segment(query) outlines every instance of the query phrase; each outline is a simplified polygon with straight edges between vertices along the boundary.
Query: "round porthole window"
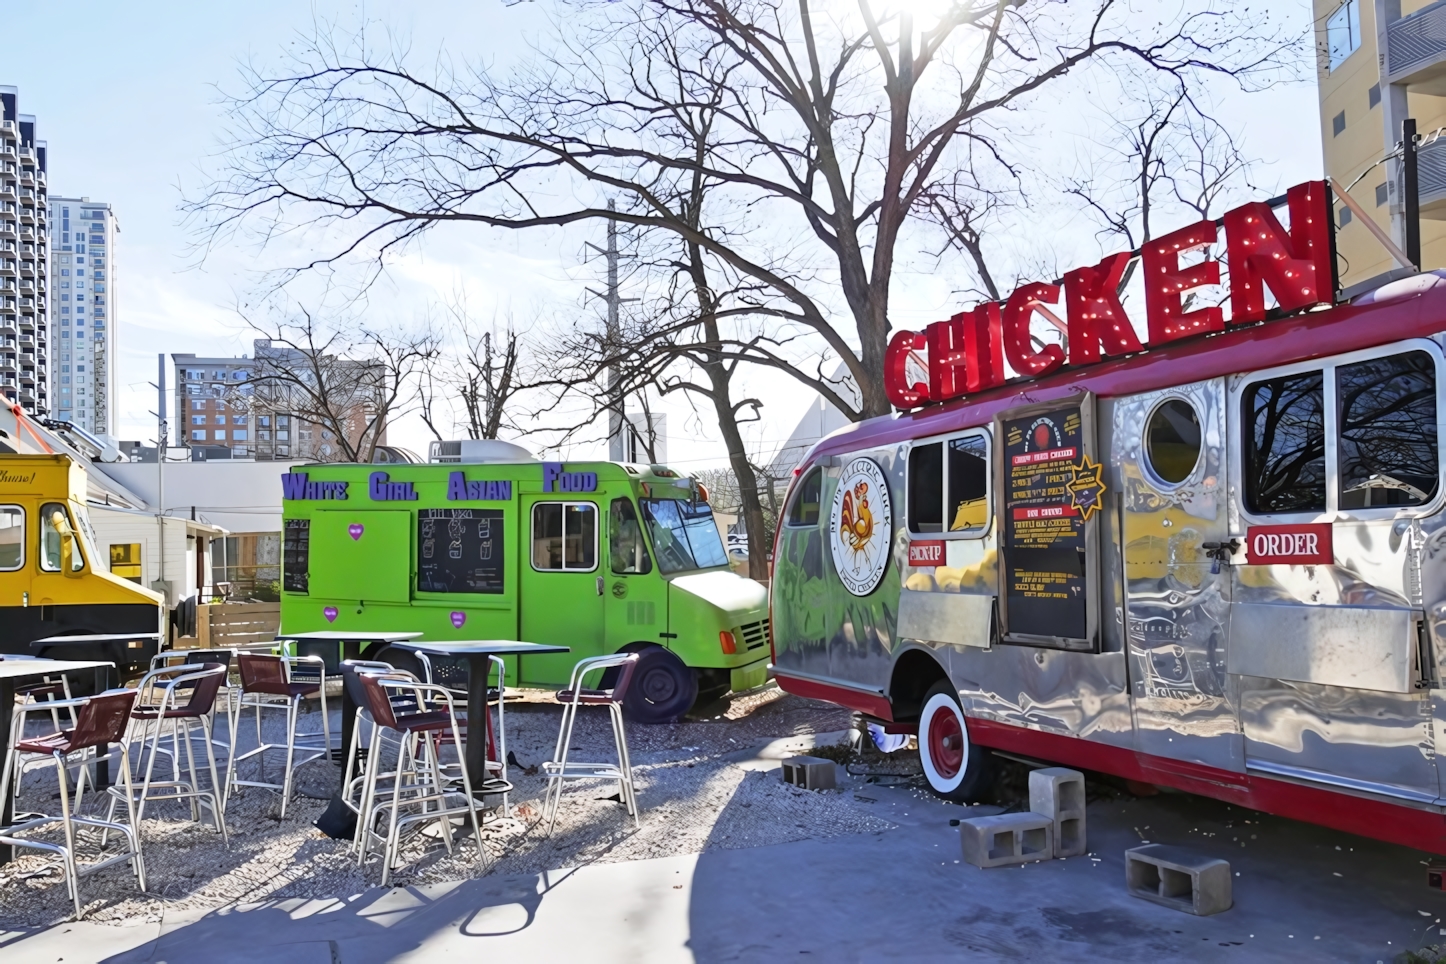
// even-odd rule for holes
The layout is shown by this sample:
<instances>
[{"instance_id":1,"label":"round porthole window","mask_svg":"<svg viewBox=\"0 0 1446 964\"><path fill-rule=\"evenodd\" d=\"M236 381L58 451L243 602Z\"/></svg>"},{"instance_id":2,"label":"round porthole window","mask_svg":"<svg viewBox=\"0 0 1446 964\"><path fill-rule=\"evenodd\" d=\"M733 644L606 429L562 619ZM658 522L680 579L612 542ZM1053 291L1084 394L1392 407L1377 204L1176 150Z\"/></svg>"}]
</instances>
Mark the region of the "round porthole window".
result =
<instances>
[{"instance_id":1,"label":"round porthole window","mask_svg":"<svg viewBox=\"0 0 1446 964\"><path fill-rule=\"evenodd\" d=\"M1150 417L1145 432L1145 447L1150 469L1162 481L1172 485L1183 482L1190 476L1199 460L1202 444L1200 423L1195 409L1183 399L1169 399L1155 408Z\"/></svg>"}]
</instances>

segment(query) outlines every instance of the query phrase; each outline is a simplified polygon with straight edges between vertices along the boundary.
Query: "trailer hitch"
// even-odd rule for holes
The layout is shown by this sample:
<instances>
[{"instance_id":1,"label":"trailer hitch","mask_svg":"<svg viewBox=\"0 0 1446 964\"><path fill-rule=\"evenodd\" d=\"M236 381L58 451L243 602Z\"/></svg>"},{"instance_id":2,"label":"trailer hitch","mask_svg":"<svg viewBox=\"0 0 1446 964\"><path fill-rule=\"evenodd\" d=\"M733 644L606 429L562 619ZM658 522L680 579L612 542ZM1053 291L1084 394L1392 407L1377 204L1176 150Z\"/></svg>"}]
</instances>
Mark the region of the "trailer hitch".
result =
<instances>
[{"instance_id":1,"label":"trailer hitch","mask_svg":"<svg viewBox=\"0 0 1446 964\"><path fill-rule=\"evenodd\" d=\"M1212 559L1211 574L1220 574L1222 563L1228 563L1234 554L1240 547L1240 543L1238 539L1233 538L1226 542L1211 541L1202 543L1202 547L1208 557Z\"/></svg>"}]
</instances>

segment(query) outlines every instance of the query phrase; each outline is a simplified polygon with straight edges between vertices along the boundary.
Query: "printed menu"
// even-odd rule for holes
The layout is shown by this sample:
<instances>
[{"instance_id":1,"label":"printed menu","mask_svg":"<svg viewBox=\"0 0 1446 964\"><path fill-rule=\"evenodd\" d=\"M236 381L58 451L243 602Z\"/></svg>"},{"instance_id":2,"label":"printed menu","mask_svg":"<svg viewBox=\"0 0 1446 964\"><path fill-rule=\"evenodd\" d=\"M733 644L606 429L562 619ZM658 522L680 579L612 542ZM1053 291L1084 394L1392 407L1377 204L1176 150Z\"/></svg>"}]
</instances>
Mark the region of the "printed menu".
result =
<instances>
[{"instance_id":1,"label":"printed menu","mask_svg":"<svg viewBox=\"0 0 1446 964\"><path fill-rule=\"evenodd\" d=\"M1087 560L1087 523L1099 508L1104 490L1101 466L1091 461L1085 451L1081 407L1078 402L1002 421L1003 463L1004 601L1008 636L1050 637L1084 641L1088 637Z\"/></svg>"}]
</instances>

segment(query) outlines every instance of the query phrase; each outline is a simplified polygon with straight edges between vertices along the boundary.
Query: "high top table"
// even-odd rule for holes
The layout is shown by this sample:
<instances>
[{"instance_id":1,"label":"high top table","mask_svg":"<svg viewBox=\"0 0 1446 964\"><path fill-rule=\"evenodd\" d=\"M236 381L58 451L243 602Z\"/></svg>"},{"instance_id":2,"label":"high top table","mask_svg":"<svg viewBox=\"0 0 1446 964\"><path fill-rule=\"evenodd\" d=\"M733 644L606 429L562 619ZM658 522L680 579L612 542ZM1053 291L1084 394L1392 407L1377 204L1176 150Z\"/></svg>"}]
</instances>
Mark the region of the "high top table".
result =
<instances>
[{"instance_id":1,"label":"high top table","mask_svg":"<svg viewBox=\"0 0 1446 964\"><path fill-rule=\"evenodd\" d=\"M277 633L277 642L330 642L339 645L342 649L341 660L358 659L363 645L369 643L396 644L415 639L423 634L419 632L372 632L317 631L298 633ZM340 748L332 753L332 759L344 768L346 754L351 742L357 708L347 688L343 687ZM327 674L323 671L323 686ZM328 665L328 669L335 671L335 667Z\"/></svg>"},{"instance_id":2,"label":"high top table","mask_svg":"<svg viewBox=\"0 0 1446 964\"><path fill-rule=\"evenodd\" d=\"M482 795L482 788L487 778L486 767L487 733L490 716L487 706L488 676L490 669L489 656L553 654L570 652L570 647L510 640L466 640L429 642L415 641L394 643L396 648L432 655L459 656L466 657L468 664L467 741L465 760L468 777L476 795Z\"/></svg>"},{"instance_id":3,"label":"high top table","mask_svg":"<svg viewBox=\"0 0 1446 964\"><path fill-rule=\"evenodd\" d=\"M12 726L16 715L14 703L16 684L35 679L88 669L94 671L96 692L102 692L108 687L110 672L115 669L111 662L91 661L69 661L23 656L6 655L0 658L0 762L9 750L12 738ZM9 826L13 821L14 793L9 793L0 802L0 827ZM101 758L96 762L96 787L104 787L109 783L108 760ZM12 847L0 844L0 864L8 863L12 855Z\"/></svg>"}]
</instances>

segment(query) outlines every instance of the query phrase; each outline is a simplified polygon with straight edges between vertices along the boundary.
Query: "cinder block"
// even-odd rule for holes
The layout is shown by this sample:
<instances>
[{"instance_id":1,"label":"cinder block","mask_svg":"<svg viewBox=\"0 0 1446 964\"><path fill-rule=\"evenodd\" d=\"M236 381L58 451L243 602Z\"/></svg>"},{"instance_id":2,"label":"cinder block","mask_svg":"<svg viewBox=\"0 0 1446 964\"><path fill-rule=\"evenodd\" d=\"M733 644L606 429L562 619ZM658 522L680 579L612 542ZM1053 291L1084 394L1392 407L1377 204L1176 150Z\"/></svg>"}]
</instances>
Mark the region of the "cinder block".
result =
<instances>
[{"instance_id":1,"label":"cinder block","mask_svg":"<svg viewBox=\"0 0 1446 964\"><path fill-rule=\"evenodd\" d=\"M971 864L985 868L1051 859L1053 852L1053 819L1036 813L1008 813L991 816L960 820L960 833L963 858Z\"/></svg>"},{"instance_id":2,"label":"cinder block","mask_svg":"<svg viewBox=\"0 0 1446 964\"><path fill-rule=\"evenodd\" d=\"M1201 855L1182 848L1158 844L1151 844L1126 850L1127 889L1131 895L1198 916L1209 916L1230 909L1233 903L1230 864L1225 860Z\"/></svg>"},{"instance_id":3,"label":"cinder block","mask_svg":"<svg viewBox=\"0 0 1446 964\"><path fill-rule=\"evenodd\" d=\"M834 761L808 756L801 756L785 759L782 763L782 781L810 790L833 789L837 788L836 767Z\"/></svg>"},{"instance_id":4,"label":"cinder block","mask_svg":"<svg viewBox=\"0 0 1446 964\"><path fill-rule=\"evenodd\" d=\"M1054 822L1054 857L1065 857L1086 854L1085 782L1082 772L1060 767L1052 767L1030 771L1029 778L1030 810L1035 813L1050 817Z\"/></svg>"}]
</instances>

